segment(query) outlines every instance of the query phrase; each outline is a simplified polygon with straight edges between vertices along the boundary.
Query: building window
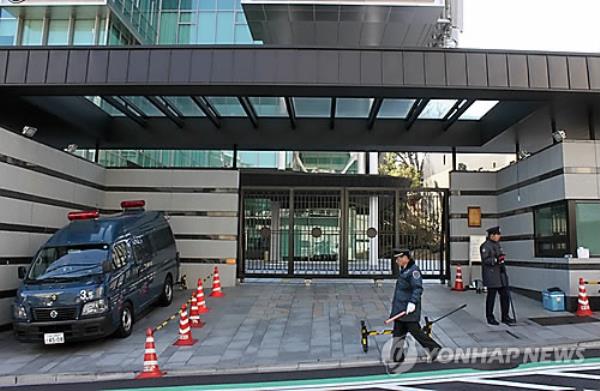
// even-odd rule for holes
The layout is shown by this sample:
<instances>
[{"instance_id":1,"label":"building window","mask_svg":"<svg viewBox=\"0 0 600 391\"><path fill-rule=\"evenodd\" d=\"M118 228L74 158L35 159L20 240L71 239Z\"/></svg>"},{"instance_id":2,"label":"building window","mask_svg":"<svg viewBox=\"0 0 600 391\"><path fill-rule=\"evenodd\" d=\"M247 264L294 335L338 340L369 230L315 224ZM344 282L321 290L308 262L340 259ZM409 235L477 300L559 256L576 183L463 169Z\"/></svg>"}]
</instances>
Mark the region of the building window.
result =
<instances>
[{"instance_id":1,"label":"building window","mask_svg":"<svg viewBox=\"0 0 600 391\"><path fill-rule=\"evenodd\" d=\"M77 19L74 24L73 45L93 45L95 38L95 19Z\"/></svg>"},{"instance_id":2,"label":"building window","mask_svg":"<svg viewBox=\"0 0 600 391\"><path fill-rule=\"evenodd\" d=\"M22 45L42 45L43 21L42 19L28 19L23 22L23 30Z\"/></svg>"},{"instance_id":3,"label":"building window","mask_svg":"<svg viewBox=\"0 0 600 391\"><path fill-rule=\"evenodd\" d=\"M50 19L49 22L47 42L48 45L69 45L69 19Z\"/></svg>"},{"instance_id":4,"label":"building window","mask_svg":"<svg viewBox=\"0 0 600 391\"><path fill-rule=\"evenodd\" d=\"M554 204L537 207L534 211L535 253L535 257L564 257L565 254L570 253L568 226L568 219L567 206L566 201Z\"/></svg>"},{"instance_id":5,"label":"building window","mask_svg":"<svg viewBox=\"0 0 600 391\"><path fill-rule=\"evenodd\" d=\"M596 202L576 202L576 233L577 247L583 247L588 248L590 252L590 256L600 256L600 241L597 240L600 236L600 203Z\"/></svg>"},{"instance_id":6,"label":"building window","mask_svg":"<svg viewBox=\"0 0 600 391\"><path fill-rule=\"evenodd\" d=\"M4 9L0 9L0 45L11 45L15 44L15 39L17 27L17 20L11 13Z\"/></svg>"}]
</instances>

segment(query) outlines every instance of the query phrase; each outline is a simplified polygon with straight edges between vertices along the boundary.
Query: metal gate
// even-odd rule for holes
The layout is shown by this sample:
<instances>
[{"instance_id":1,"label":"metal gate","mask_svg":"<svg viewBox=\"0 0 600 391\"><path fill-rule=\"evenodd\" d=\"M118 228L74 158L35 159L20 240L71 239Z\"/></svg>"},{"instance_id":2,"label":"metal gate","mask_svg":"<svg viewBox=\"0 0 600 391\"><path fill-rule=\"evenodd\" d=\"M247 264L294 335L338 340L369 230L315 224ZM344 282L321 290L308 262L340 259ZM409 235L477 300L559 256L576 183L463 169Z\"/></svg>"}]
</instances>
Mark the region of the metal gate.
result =
<instances>
[{"instance_id":1,"label":"metal gate","mask_svg":"<svg viewBox=\"0 0 600 391\"><path fill-rule=\"evenodd\" d=\"M366 277L373 278L392 277L398 270L392 259L392 250L395 246L410 248L425 278L444 280L448 278L448 243L446 239L447 225L446 209L447 195L445 190L431 189L416 190L385 188L370 189L354 188L325 189L321 188L243 188L241 195L241 237L240 248L241 262L240 277Z\"/></svg>"}]
</instances>

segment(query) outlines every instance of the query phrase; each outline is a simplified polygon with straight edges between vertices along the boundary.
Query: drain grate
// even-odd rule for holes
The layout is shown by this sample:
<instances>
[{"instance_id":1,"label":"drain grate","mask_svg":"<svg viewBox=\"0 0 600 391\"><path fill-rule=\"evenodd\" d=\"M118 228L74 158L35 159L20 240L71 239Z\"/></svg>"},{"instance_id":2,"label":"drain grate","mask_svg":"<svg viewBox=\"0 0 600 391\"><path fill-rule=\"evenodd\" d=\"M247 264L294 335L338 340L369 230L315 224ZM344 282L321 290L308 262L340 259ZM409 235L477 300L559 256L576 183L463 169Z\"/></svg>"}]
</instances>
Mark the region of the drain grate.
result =
<instances>
[{"instance_id":1,"label":"drain grate","mask_svg":"<svg viewBox=\"0 0 600 391\"><path fill-rule=\"evenodd\" d=\"M566 316L558 316L554 317L550 317L528 318L532 321L539 325L544 326L552 326L565 325L585 323L600 322L600 319L593 317L588 317Z\"/></svg>"}]
</instances>

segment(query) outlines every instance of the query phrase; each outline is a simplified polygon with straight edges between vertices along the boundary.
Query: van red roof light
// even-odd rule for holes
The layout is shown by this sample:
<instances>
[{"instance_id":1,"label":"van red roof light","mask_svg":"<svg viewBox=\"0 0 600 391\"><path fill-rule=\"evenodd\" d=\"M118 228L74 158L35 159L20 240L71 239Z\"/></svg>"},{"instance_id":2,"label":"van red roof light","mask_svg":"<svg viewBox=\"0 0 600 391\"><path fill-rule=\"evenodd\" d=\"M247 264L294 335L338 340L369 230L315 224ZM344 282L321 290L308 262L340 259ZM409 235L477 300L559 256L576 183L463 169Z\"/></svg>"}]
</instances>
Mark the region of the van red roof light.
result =
<instances>
[{"instance_id":1,"label":"van red roof light","mask_svg":"<svg viewBox=\"0 0 600 391\"><path fill-rule=\"evenodd\" d=\"M99 217L100 216L99 211L84 211L80 212L69 212L67 216L70 221L79 220L84 220L95 219Z\"/></svg>"},{"instance_id":2,"label":"van red roof light","mask_svg":"<svg viewBox=\"0 0 600 391\"><path fill-rule=\"evenodd\" d=\"M121 202L121 208L124 209L140 208L144 208L145 204L145 200L127 200Z\"/></svg>"}]
</instances>

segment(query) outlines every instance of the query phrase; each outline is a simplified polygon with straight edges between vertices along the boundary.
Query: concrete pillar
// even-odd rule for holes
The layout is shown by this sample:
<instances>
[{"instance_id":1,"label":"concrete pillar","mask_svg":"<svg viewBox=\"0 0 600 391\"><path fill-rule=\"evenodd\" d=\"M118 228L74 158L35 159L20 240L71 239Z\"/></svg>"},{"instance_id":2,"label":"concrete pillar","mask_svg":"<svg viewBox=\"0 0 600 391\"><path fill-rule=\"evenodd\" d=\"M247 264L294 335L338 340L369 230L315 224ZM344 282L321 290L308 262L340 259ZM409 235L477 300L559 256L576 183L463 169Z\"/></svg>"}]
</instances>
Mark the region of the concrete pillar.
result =
<instances>
[{"instance_id":1,"label":"concrete pillar","mask_svg":"<svg viewBox=\"0 0 600 391\"><path fill-rule=\"evenodd\" d=\"M379 156L378 152L370 152L368 153L369 165L369 173L367 174L374 175L378 175L378 170Z\"/></svg>"},{"instance_id":2,"label":"concrete pillar","mask_svg":"<svg viewBox=\"0 0 600 391\"><path fill-rule=\"evenodd\" d=\"M379 207L378 196L369 196L369 205L368 228L374 228L379 231L378 217ZM379 248L379 234L373 238L369 238L369 266L372 268L378 268L379 256L378 250ZM378 152L368 152L369 166L369 175L378 175L378 170L379 156Z\"/></svg>"},{"instance_id":3,"label":"concrete pillar","mask_svg":"<svg viewBox=\"0 0 600 391\"><path fill-rule=\"evenodd\" d=\"M286 168L286 151L279 151L277 154L277 169L280 170L285 170Z\"/></svg>"},{"instance_id":4,"label":"concrete pillar","mask_svg":"<svg viewBox=\"0 0 600 391\"><path fill-rule=\"evenodd\" d=\"M358 174L366 174L366 153L364 152L360 152L356 155L358 155Z\"/></svg>"}]
</instances>

